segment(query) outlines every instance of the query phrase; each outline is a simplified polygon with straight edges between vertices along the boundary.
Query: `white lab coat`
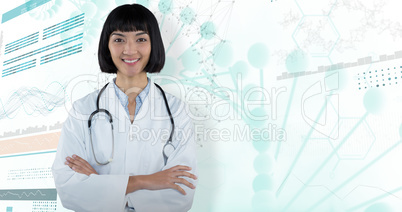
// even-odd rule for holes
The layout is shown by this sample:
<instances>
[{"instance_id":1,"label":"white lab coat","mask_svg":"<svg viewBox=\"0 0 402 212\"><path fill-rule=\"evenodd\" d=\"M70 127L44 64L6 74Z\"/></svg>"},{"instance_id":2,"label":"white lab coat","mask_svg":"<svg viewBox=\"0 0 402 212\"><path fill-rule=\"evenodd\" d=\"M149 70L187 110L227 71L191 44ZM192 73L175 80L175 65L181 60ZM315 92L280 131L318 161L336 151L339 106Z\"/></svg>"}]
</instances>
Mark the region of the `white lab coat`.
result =
<instances>
[{"instance_id":1,"label":"white lab coat","mask_svg":"<svg viewBox=\"0 0 402 212\"><path fill-rule=\"evenodd\" d=\"M186 192L186 196L173 189L155 190L138 190L125 196L129 175L148 175L178 165L186 165L192 167L191 173L197 174L194 133L193 124L186 112L185 104L175 97L167 93L166 94L175 123L175 131L173 139L173 144L176 148L169 158L165 167L162 153L163 147L169 136L171 128L170 121L161 92L150 79L150 90L132 125L126 112L116 96L112 81L101 96L100 107L108 110L113 115L114 135L114 154L113 161L107 165L101 166L97 165L94 159L89 138L88 120L89 116L96 108L96 101L99 90L92 93L74 103L69 115L63 126L54 163L52 167L56 188L62 203L65 208L71 209L79 212L84 211L110 212L127 210L126 203L130 206L134 207L136 212L149 211L175 211L188 211L191 207L195 191L183 185L179 184ZM101 162L108 160L112 151L111 131L110 124L100 116L93 121L92 136L97 159ZM90 163L99 174L87 176L83 174L77 173L64 164L66 157L76 154ZM196 186L197 181L184 177Z\"/></svg>"}]
</instances>

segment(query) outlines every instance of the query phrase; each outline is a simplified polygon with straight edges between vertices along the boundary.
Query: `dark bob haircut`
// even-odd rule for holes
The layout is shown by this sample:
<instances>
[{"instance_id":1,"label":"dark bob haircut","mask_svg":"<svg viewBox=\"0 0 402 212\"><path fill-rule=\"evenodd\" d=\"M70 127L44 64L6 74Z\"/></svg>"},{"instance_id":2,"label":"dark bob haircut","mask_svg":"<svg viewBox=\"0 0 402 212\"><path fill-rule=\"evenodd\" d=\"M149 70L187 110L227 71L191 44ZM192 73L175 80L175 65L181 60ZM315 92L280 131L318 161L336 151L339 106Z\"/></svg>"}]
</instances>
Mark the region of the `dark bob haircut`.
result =
<instances>
[{"instance_id":1,"label":"dark bob haircut","mask_svg":"<svg viewBox=\"0 0 402 212\"><path fill-rule=\"evenodd\" d=\"M159 73L163 67L165 62L165 52L158 24L156 19L152 12L143 6L138 4L126 4L118 7L111 11L105 22L101 33L98 52L98 59L101 71L108 73L117 73L117 69L114 63L113 63L108 45L110 36L112 32L117 31L127 32L134 31L144 31L150 36L151 44L151 51L148 63L144 69L146 72L153 73Z\"/></svg>"}]
</instances>

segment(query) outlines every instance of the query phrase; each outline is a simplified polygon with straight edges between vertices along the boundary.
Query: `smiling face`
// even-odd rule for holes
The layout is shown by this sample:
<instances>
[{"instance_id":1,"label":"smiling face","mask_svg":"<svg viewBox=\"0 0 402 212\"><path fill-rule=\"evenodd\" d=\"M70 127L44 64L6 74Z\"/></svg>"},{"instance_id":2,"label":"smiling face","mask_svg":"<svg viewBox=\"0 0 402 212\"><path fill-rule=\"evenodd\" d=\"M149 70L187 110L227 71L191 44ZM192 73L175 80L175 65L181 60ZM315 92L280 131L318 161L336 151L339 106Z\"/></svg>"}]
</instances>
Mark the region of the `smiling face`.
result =
<instances>
[{"instance_id":1,"label":"smiling face","mask_svg":"<svg viewBox=\"0 0 402 212\"><path fill-rule=\"evenodd\" d=\"M123 75L129 78L137 76L140 74L146 74L144 69L148 63L151 51L151 41L149 36L146 32L142 31L131 31L129 32L113 31L110 36L108 45L112 60L116 67L118 75Z\"/></svg>"}]
</instances>

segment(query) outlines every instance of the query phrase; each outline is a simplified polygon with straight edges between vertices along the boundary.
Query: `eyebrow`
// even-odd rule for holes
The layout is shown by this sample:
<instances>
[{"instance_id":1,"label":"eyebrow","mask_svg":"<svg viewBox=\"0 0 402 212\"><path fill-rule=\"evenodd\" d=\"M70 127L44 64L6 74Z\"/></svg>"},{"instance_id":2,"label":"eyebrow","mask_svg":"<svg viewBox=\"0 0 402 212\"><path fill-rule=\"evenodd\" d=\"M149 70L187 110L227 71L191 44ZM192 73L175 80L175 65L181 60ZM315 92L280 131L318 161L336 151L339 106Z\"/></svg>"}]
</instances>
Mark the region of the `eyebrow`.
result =
<instances>
[{"instance_id":1,"label":"eyebrow","mask_svg":"<svg viewBox=\"0 0 402 212\"><path fill-rule=\"evenodd\" d=\"M148 34L145 32L140 32L135 35L137 36L145 34Z\"/></svg>"},{"instance_id":2,"label":"eyebrow","mask_svg":"<svg viewBox=\"0 0 402 212\"><path fill-rule=\"evenodd\" d=\"M115 35L125 37L125 35L117 32L114 32L110 34L112 35L110 36ZM145 34L148 34L145 32L140 32L135 35L137 36Z\"/></svg>"},{"instance_id":3,"label":"eyebrow","mask_svg":"<svg viewBox=\"0 0 402 212\"><path fill-rule=\"evenodd\" d=\"M114 32L110 34L112 35L111 36L115 35L125 37L123 34Z\"/></svg>"}]
</instances>

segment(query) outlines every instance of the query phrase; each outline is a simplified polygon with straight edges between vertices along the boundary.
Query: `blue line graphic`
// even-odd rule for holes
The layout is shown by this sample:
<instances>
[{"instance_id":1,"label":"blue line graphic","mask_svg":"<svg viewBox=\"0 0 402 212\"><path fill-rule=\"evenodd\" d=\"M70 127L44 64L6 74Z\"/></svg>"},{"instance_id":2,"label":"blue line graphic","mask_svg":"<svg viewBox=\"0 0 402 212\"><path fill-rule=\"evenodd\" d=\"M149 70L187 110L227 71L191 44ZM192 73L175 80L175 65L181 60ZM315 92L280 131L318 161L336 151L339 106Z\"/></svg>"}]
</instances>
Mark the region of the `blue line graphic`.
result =
<instances>
[{"instance_id":1,"label":"blue line graphic","mask_svg":"<svg viewBox=\"0 0 402 212\"><path fill-rule=\"evenodd\" d=\"M372 202L377 202L377 201L394 194L400 192L402 190L402 186L399 187L388 192L371 199L358 205L346 210L347 211L354 211L362 207L364 207L368 205L374 203Z\"/></svg>"},{"instance_id":2,"label":"blue line graphic","mask_svg":"<svg viewBox=\"0 0 402 212\"><path fill-rule=\"evenodd\" d=\"M47 28L44 30L43 39L44 40L72 29L83 25L84 23L84 13L81 14L67 20Z\"/></svg>"},{"instance_id":3,"label":"blue line graphic","mask_svg":"<svg viewBox=\"0 0 402 212\"><path fill-rule=\"evenodd\" d=\"M3 73L3 77L19 72L25 70L29 68L27 67L31 68L36 66L35 65L34 63L28 63L30 64L26 64L23 66L16 68L13 69Z\"/></svg>"},{"instance_id":4,"label":"blue line graphic","mask_svg":"<svg viewBox=\"0 0 402 212\"><path fill-rule=\"evenodd\" d=\"M2 23L4 23L25 13L42 5L46 3L52 1L50 0L31 0L7 12L2 15Z\"/></svg>"},{"instance_id":5,"label":"blue line graphic","mask_svg":"<svg viewBox=\"0 0 402 212\"><path fill-rule=\"evenodd\" d=\"M333 195L333 193L337 192L338 191L358 176L384 157L386 156L400 144L402 143L399 141L385 151L358 171L354 174L351 176L340 185L336 188L330 193L318 201L312 206L308 209L305 211L311 211L321 204Z\"/></svg>"},{"instance_id":6,"label":"blue line graphic","mask_svg":"<svg viewBox=\"0 0 402 212\"><path fill-rule=\"evenodd\" d=\"M2 73L2 77L8 76L12 74L26 70L32 68L36 66L36 59L29 61L20 64L3 70Z\"/></svg>"},{"instance_id":7,"label":"blue line graphic","mask_svg":"<svg viewBox=\"0 0 402 212\"><path fill-rule=\"evenodd\" d=\"M28 61L24 63L20 64L16 66L14 66L10 68L3 70L3 74L6 74L15 70L23 68L30 65L35 64L36 59L33 60L29 61Z\"/></svg>"},{"instance_id":8,"label":"blue line graphic","mask_svg":"<svg viewBox=\"0 0 402 212\"><path fill-rule=\"evenodd\" d=\"M34 33L32 34L17 40L7 44L5 46L6 50L7 48L11 48L19 43L24 41L25 40L31 39L31 37L33 37L39 34L39 32Z\"/></svg>"},{"instance_id":9,"label":"blue line graphic","mask_svg":"<svg viewBox=\"0 0 402 212\"><path fill-rule=\"evenodd\" d=\"M326 105L328 103L324 103L321 108L315 120L316 120L311 127L301 146L288 171L282 182L276 192L276 196L278 197L281 193L289 177L296 165L299 161L300 156L302 155L303 151L307 144L311 136L315 129L315 125L319 122L318 121L321 117L325 111ZM332 92L330 92L329 96L333 95L332 94Z\"/></svg>"},{"instance_id":10,"label":"blue line graphic","mask_svg":"<svg viewBox=\"0 0 402 212\"><path fill-rule=\"evenodd\" d=\"M36 43L38 42L38 36L36 36L33 40L29 40L24 42L12 49L6 50L5 54L8 54L23 48Z\"/></svg>"},{"instance_id":11,"label":"blue line graphic","mask_svg":"<svg viewBox=\"0 0 402 212\"><path fill-rule=\"evenodd\" d=\"M41 65L49 62L55 61L55 60L63 58L77 53L82 52L82 48L81 47L73 50L78 50L73 52L72 52L68 54L61 56L45 62L43 63L41 63Z\"/></svg>"},{"instance_id":12,"label":"blue line graphic","mask_svg":"<svg viewBox=\"0 0 402 212\"><path fill-rule=\"evenodd\" d=\"M23 65L34 63L36 59L30 61L28 61L12 67L8 68L3 70L3 73L14 70L14 69L19 68L22 66L25 66Z\"/></svg>"},{"instance_id":13,"label":"blue line graphic","mask_svg":"<svg viewBox=\"0 0 402 212\"><path fill-rule=\"evenodd\" d=\"M83 33L79 33L81 34L78 34L69 38L63 40L49 45L33 51L26 53L14 58L7 60L3 62L3 66L8 65L10 64L21 60L35 55L46 51L66 44L82 38L83 37Z\"/></svg>"},{"instance_id":14,"label":"blue line graphic","mask_svg":"<svg viewBox=\"0 0 402 212\"><path fill-rule=\"evenodd\" d=\"M44 35L47 35L55 32L56 31L57 31L66 26L72 25L72 24L76 23L83 22L84 18L85 17L80 15L80 17L76 16L73 20L69 19L66 21L68 22L64 21L62 22L63 24L59 25L60 26L53 27L47 30L44 30ZM63 23L63 22L67 22L65 23ZM76 18L77 17L79 18Z\"/></svg>"},{"instance_id":15,"label":"blue line graphic","mask_svg":"<svg viewBox=\"0 0 402 212\"><path fill-rule=\"evenodd\" d=\"M52 150L54 151L37 152L33 153L20 154L16 155L0 156L0 158L5 158L14 157L23 156L34 155L41 154L52 153L56 153L56 150Z\"/></svg>"},{"instance_id":16,"label":"blue line graphic","mask_svg":"<svg viewBox=\"0 0 402 212\"><path fill-rule=\"evenodd\" d=\"M64 49L41 57L41 65L44 64L51 62L55 60L60 59L73 54L78 53L82 51L82 43L75 45Z\"/></svg>"},{"instance_id":17,"label":"blue line graphic","mask_svg":"<svg viewBox=\"0 0 402 212\"><path fill-rule=\"evenodd\" d=\"M285 129L287 124L288 116L289 118L290 107L291 107L294 95L296 86L297 84L297 78L294 78L292 87L290 95L288 101L286 109L286 112L283 120L282 129ZM278 157L280 152L281 146L281 142L279 142L277 146L275 157L276 160L278 160Z\"/></svg>"},{"instance_id":18,"label":"blue line graphic","mask_svg":"<svg viewBox=\"0 0 402 212\"><path fill-rule=\"evenodd\" d=\"M29 39L28 37L27 39L12 45L5 48L6 51L10 51L12 49L20 47L20 46L30 42L33 40L37 40L35 39L38 38L38 34L37 34L33 36L32 35Z\"/></svg>"},{"instance_id":19,"label":"blue line graphic","mask_svg":"<svg viewBox=\"0 0 402 212\"><path fill-rule=\"evenodd\" d=\"M180 34L183 28L184 28L184 24L182 24L181 28L179 30L176 34L174 38L171 42L169 46L166 51L166 55L168 53L170 49L173 45L177 38Z\"/></svg>"},{"instance_id":20,"label":"blue line graphic","mask_svg":"<svg viewBox=\"0 0 402 212\"><path fill-rule=\"evenodd\" d=\"M76 16L72 18L66 20L57 24L56 24L44 29L44 34L47 33L47 32L53 30L51 29L59 26L69 21L83 17L84 13L81 14Z\"/></svg>"},{"instance_id":21,"label":"blue line graphic","mask_svg":"<svg viewBox=\"0 0 402 212\"><path fill-rule=\"evenodd\" d=\"M366 112L342 140L338 145L326 158L316 170L309 178L305 183L298 191L293 197L287 204L283 211L287 211L288 209L297 199L306 188L306 185L309 185L311 182L325 166L329 161L337 152L348 139L353 133L360 124L365 120L369 113L367 112Z\"/></svg>"},{"instance_id":22,"label":"blue line graphic","mask_svg":"<svg viewBox=\"0 0 402 212\"><path fill-rule=\"evenodd\" d=\"M20 41L11 45L7 46L6 45L5 51L10 51L12 49L17 48L22 45L33 40L37 37L38 37L38 34L31 36L30 37Z\"/></svg>"},{"instance_id":23,"label":"blue line graphic","mask_svg":"<svg viewBox=\"0 0 402 212\"><path fill-rule=\"evenodd\" d=\"M51 34L44 35L43 40L47 39L54 36L62 33L67 31L78 27L83 25L84 24L82 20L81 22L77 23L73 23L73 25L69 25L64 27L59 30L54 32Z\"/></svg>"},{"instance_id":24,"label":"blue line graphic","mask_svg":"<svg viewBox=\"0 0 402 212\"><path fill-rule=\"evenodd\" d=\"M26 70L32 68L36 66L34 63L33 65L29 65L28 67L20 69L10 73L4 75L1 77L5 77L10 75L16 73Z\"/></svg>"}]
</instances>

